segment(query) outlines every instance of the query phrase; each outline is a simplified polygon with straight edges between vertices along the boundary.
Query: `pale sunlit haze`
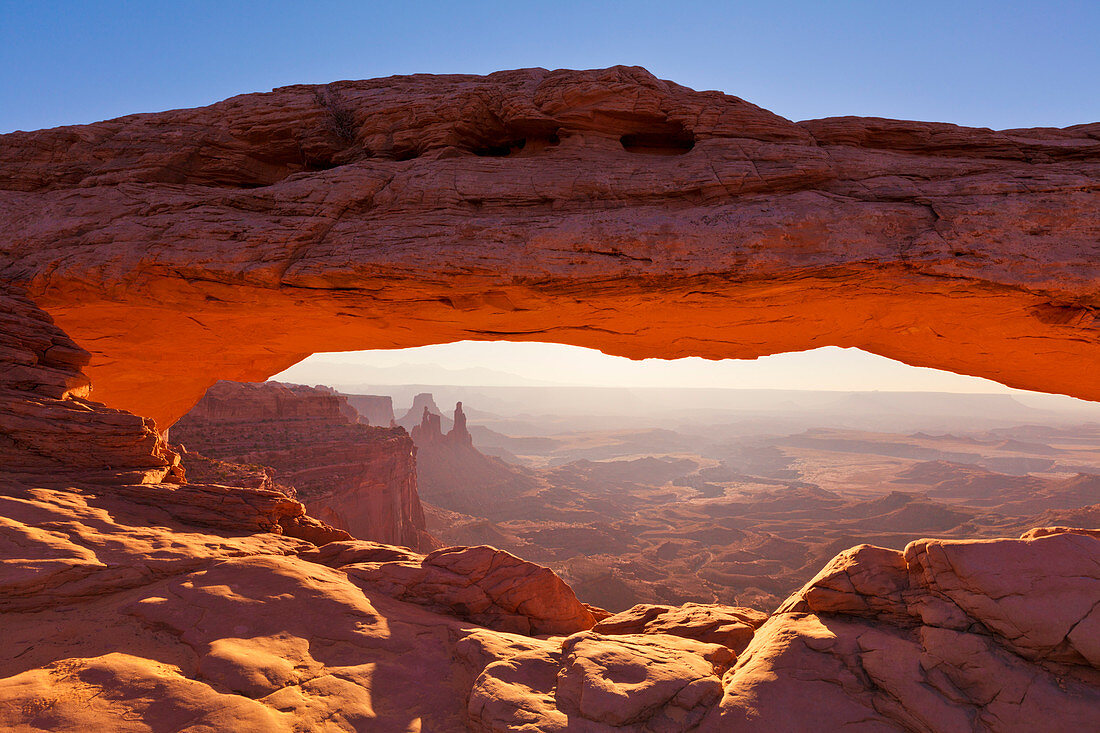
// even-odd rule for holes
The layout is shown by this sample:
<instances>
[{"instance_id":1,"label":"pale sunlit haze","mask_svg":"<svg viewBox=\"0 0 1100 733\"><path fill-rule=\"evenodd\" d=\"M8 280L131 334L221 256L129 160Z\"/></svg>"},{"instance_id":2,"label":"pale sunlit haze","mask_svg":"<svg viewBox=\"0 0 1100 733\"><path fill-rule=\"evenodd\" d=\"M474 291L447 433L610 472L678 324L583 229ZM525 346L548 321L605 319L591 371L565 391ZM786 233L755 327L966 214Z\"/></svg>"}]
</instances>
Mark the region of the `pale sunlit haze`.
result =
<instances>
[{"instance_id":1,"label":"pale sunlit haze","mask_svg":"<svg viewBox=\"0 0 1100 733\"><path fill-rule=\"evenodd\" d=\"M580 385L630 387L709 387L751 389L858 390L965 392L1013 392L1008 388L993 381L926 368L918 368L856 349L826 347L810 351L780 354L752 360L711 361L695 357L673 360L651 359L636 361L580 347L546 343L486 342L465 341L407 349L315 354L272 379L299 383L356 384L545 385Z\"/></svg>"}]
</instances>

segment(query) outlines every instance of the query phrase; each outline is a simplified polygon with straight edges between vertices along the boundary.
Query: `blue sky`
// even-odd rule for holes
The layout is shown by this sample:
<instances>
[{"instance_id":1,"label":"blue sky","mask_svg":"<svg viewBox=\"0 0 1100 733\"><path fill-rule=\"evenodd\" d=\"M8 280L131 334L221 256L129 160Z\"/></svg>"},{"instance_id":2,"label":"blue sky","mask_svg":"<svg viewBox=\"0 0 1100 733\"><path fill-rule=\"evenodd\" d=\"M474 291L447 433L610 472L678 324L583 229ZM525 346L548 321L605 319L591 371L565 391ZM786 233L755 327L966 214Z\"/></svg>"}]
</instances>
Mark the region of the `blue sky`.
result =
<instances>
[{"instance_id":1,"label":"blue sky","mask_svg":"<svg viewBox=\"0 0 1100 733\"><path fill-rule=\"evenodd\" d=\"M948 121L997 128L1040 125L1060 126L1100 120L1100 8L1098 0L1027 2L774 1L770 2L426 2L204 2L0 1L0 132L89 122L135 112L204 105L238 93L267 90L281 85L421 72L483 73L515 67L592 68L622 63L647 66L655 74L695 88L721 89L795 119L851 114Z\"/></svg>"},{"instance_id":2,"label":"blue sky","mask_svg":"<svg viewBox=\"0 0 1100 733\"><path fill-rule=\"evenodd\" d=\"M643 65L659 76L694 88L725 90L795 120L846 114L946 121L985 127L1062 126L1100 120L1100 0L1025 2L774 1L770 2L415 2L205 2L0 1L0 132L90 122L131 113L203 105L234 95L285 85L414 73L484 73L515 67L592 68L618 64ZM313 381L333 359L383 370L400 364L499 365L528 378L622 384L679 383L745 386L905 389L1000 390L992 383L907 367L856 351L835 349L798 355L781 355L753 364L686 362L645 366L560 346L463 343L405 352L313 357L292 372L302 381Z\"/></svg>"}]
</instances>

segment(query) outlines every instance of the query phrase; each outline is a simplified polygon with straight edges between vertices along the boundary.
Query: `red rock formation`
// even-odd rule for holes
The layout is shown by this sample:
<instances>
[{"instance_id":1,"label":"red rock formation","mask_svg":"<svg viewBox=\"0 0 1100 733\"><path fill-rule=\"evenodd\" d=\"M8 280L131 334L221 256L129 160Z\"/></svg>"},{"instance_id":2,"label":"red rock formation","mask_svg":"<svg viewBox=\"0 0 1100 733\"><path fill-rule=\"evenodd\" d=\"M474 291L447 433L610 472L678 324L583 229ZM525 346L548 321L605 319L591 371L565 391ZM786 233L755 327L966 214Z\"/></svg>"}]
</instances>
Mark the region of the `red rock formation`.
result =
<instances>
[{"instance_id":1,"label":"red rock formation","mask_svg":"<svg viewBox=\"0 0 1100 733\"><path fill-rule=\"evenodd\" d=\"M423 513L418 496L414 445L402 429L371 427L353 422L346 417L347 399L330 390L278 383L244 384L219 381L193 409L171 429L171 439L210 458L272 468L275 481L293 487L310 514L361 539L431 549L437 545L425 531Z\"/></svg>"},{"instance_id":2,"label":"red rock formation","mask_svg":"<svg viewBox=\"0 0 1100 733\"><path fill-rule=\"evenodd\" d=\"M262 378L312 351L502 337L564 341L634 356L749 356L826 344L856 346L914 363L991 377L1011 384L1096 398L1098 175L1097 127L995 132L932 124L846 118L795 124L721 93L694 93L633 68L596 72L511 71L487 77L413 77L278 90L211 106L0 138L0 278L24 284L61 329L22 296L4 294L0 314L0 548L0 728L15 730L414 730L814 730L818 729L1083 731L1100 728L1100 539L1091 532L1040 529L1019 540L914 542L902 553L862 545L842 554L757 630L744 651L663 633L605 635L589 630L546 640L477 626L472 619L530 631L582 629L592 616L551 573L489 548L452 549L425 556L344 541L328 551L288 534L331 540L336 535L278 492L216 485L135 483L168 473L173 460L148 420L89 401L78 342L92 351L88 369L100 398L171 425L217 377ZM276 421L324 422L272 401Z\"/></svg>"},{"instance_id":3,"label":"red rock formation","mask_svg":"<svg viewBox=\"0 0 1100 733\"><path fill-rule=\"evenodd\" d=\"M7 289L0 293L0 487L0 523L8 531L0 545L10 551L25 543L46 543L46 556L28 564L15 563L11 586L3 592L3 607L24 609L71 596L81 597L105 588L128 585L177 562L188 568L188 554L207 555L185 542L157 557L155 547L171 545L171 530L146 532L136 542L149 557L135 568L114 568L115 558L134 549L114 547L110 538L136 512L145 523L194 526L241 533L284 533L323 542L348 537L305 515L303 505L274 490L195 483L158 483L167 476L179 482L178 455L169 450L149 420L87 400L88 379L80 370L88 357L28 299ZM64 533L53 534L68 523L72 524Z\"/></svg>"},{"instance_id":4,"label":"red rock formation","mask_svg":"<svg viewBox=\"0 0 1100 733\"><path fill-rule=\"evenodd\" d=\"M453 421L443 415L441 410L435 402L432 393L418 393L414 398L411 408L396 422L411 433L421 422L426 412L438 417L439 429L443 431L449 431L453 426Z\"/></svg>"},{"instance_id":5,"label":"red rock formation","mask_svg":"<svg viewBox=\"0 0 1100 733\"><path fill-rule=\"evenodd\" d=\"M301 505L276 492L208 485L123 484L48 489L0 470L0 627L0 729L132 730L195 727L289 731L336 726L345 729L529 730L801 730L858 726L871 730L1088 730L1100 724L1100 570L1098 532L1039 528L1020 540L915 542L902 553L865 546L843 553L756 631L742 653L735 652L759 617L720 607L647 610L605 628L619 635L588 631L595 617L552 572L488 547L452 548L422 556L402 548L344 540L320 547L276 532L301 516ZM71 441L94 447L98 437L73 431ZM543 640L513 633L573 633ZM720 633L721 645L686 637Z\"/></svg>"},{"instance_id":6,"label":"red rock formation","mask_svg":"<svg viewBox=\"0 0 1100 733\"><path fill-rule=\"evenodd\" d=\"M847 722L890 729L943 731L960 729L1069 731L1100 726L1100 581L1096 561L1100 538L1042 529L1023 540L961 541L924 540L910 544L903 553L864 545L842 553L763 625L726 682L726 695L710 719L730 730L760 719L760 713L783 700L814 698L814 706L788 706L784 721L792 729L820 724L823 713L838 725Z\"/></svg>"},{"instance_id":7,"label":"red rock formation","mask_svg":"<svg viewBox=\"0 0 1100 733\"><path fill-rule=\"evenodd\" d=\"M628 610L600 620L592 629L596 632L609 635L622 634L666 634L729 647L740 654L752 639L755 631L767 618L767 614L752 609L712 604L688 603L678 607L663 605L639 604Z\"/></svg>"},{"instance_id":8,"label":"red rock formation","mask_svg":"<svg viewBox=\"0 0 1100 733\"><path fill-rule=\"evenodd\" d=\"M100 400L170 425L217 379L261 380L313 352L502 338L570 343L632 357L745 357L831 345L857 347L913 364L987 377L1015 387L1100 398L1093 372L1100 357L1096 242L1100 239L1100 126L994 131L943 124L846 117L794 123L727 94L692 91L632 67L593 71L510 70L485 77L424 75L283 89L238 97L204 108L131 116L91 125L0 136L0 277L19 282L93 358L88 369Z\"/></svg>"},{"instance_id":9,"label":"red rock formation","mask_svg":"<svg viewBox=\"0 0 1100 733\"><path fill-rule=\"evenodd\" d=\"M445 509L462 512L484 513L491 510L494 504L504 497L516 494L535 485L534 478L522 469L506 463L498 458L484 455L474 447L460 402L456 404L452 430L442 433L441 423L444 418L432 411L426 402L434 403L429 395L418 395L424 405L420 424L411 429L411 437L417 448L417 471L420 493L427 502Z\"/></svg>"},{"instance_id":10,"label":"red rock formation","mask_svg":"<svg viewBox=\"0 0 1100 733\"><path fill-rule=\"evenodd\" d=\"M424 556L411 555L405 558L353 557L338 565L354 583L367 589L477 623L492 629L522 634L551 635L568 634L592 628L595 620L588 608L578 600L572 590L547 568L524 561L506 552L488 546L443 548ZM375 555L375 548L368 548L369 556Z\"/></svg>"},{"instance_id":11,"label":"red rock formation","mask_svg":"<svg viewBox=\"0 0 1100 733\"><path fill-rule=\"evenodd\" d=\"M91 357L54 324L50 317L19 292L0 285L0 469L10 474L51 475L58 480L95 481L153 483L164 479L178 463L178 456L168 449L151 421L89 400L90 382L81 370Z\"/></svg>"},{"instance_id":12,"label":"red rock formation","mask_svg":"<svg viewBox=\"0 0 1100 733\"><path fill-rule=\"evenodd\" d=\"M572 635L561 644L547 644L488 666L475 682L469 705L473 729L558 731L567 725L592 729L736 731L878 730L885 731L1075 731L1100 726L1100 626L1100 575L1097 570L1100 537L1042 529L1029 533L1032 539L957 542L926 540L911 544L903 553L866 546L843 553L760 627L734 665L730 648L661 634L602 636L595 631Z\"/></svg>"},{"instance_id":13,"label":"red rock formation","mask_svg":"<svg viewBox=\"0 0 1100 733\"><path fill-rule=\"evenodd\" d=\"M393 426L395 422L393 408L392 397L385 395L360 395L350 394L346 396L348 403L360 415L360 420L368 424L382 427Z\"/></svg>"}]
</instances>

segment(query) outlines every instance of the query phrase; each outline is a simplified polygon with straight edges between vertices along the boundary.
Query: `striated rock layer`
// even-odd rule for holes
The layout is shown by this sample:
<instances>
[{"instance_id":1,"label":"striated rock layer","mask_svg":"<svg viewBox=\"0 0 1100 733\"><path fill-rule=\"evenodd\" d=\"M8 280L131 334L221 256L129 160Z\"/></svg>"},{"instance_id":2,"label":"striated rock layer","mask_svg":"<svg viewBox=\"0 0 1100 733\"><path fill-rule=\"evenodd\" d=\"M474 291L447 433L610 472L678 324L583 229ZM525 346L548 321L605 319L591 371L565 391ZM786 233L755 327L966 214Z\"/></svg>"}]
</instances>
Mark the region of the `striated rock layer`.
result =
<instances>
[{"instance_id":1,"label":"striated rock layer","mask_svg":"<svg viewBox=\"0 0 1100 733\"><path fill-rule=\"evenodd\" d=\"M170 429L171 440L210 459L273 469L273 481L292 487L310 515L362 539L431 550L437 543L425 532L425 521L417 489L416 449L404 429L372 427L354 422L346 415L349 408L346 398L327 389L277 383L244 384L224 381L216 383L190 412Z\"/></svg>"},{"instance_id":2,"label":"striated rock layer","mask_svg":"<svg viewBox=\"0 0 1100 733\"><path fill-rule=\"evenodd\" d=\"M90 382L82 370L91 357L54 324L51 318L16 289L0 284L0 469L6 473L51 476L62 481L76 477L82 480L157 482L174 473L179 457L166 446L151 420L89 400Z\"/></svg>"},{"instance_id":3,"label":"striated rock layer","mask_svg":"<svg viewBox=\"0 0 1100 733\"><path fill-rule=\"evenodd\" d=\"M631 357L749 357L830 345L857 347L913 364L990 378L1012 386L1098 399L1100 216L1100 125L999 131L932 123L846 117L793 123L733 96L687 89L634 67L589 71L516 70L481 76L416 76L293 87L237 97L204 108L131 116L90 125L0 136L0 278L19 282L92 357L87 369L101 401L171 425L219 378L259 381L315 351L411 346L464 339L515 339L571 343Z\"/></svg>"}]
</instances>

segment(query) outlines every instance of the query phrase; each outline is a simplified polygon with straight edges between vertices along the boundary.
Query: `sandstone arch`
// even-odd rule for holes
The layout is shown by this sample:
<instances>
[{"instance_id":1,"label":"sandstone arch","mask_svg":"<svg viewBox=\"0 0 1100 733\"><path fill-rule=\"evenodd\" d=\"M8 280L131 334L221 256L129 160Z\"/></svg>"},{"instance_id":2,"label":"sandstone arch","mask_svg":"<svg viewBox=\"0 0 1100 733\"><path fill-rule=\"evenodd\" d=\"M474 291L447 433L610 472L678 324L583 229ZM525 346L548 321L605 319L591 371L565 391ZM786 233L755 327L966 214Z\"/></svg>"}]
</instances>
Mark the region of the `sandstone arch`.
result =
<instances>
[{"instance_id":1,"label":"sandstone arch","mask_svg":"<svg viewBox=\"0 0 1100 733\"><path fill-rule=\"evenodd\" d=\"M23 287L93 358L87 369L97 400L171 425L216 378L258 381L317 351L413 346L468 338L554 340L633 357L749 357L828 345L853 346L909 363L990 378L1012 386L1100 400L1100 124L997 132L941 124L858 118L791 122L734 97L686 89L631 67L596 71L518 70L483 77L418 75L245 95L199 109L130 116L98 124L0 136L0 276Z\"/></svg>"}]
</instances>

